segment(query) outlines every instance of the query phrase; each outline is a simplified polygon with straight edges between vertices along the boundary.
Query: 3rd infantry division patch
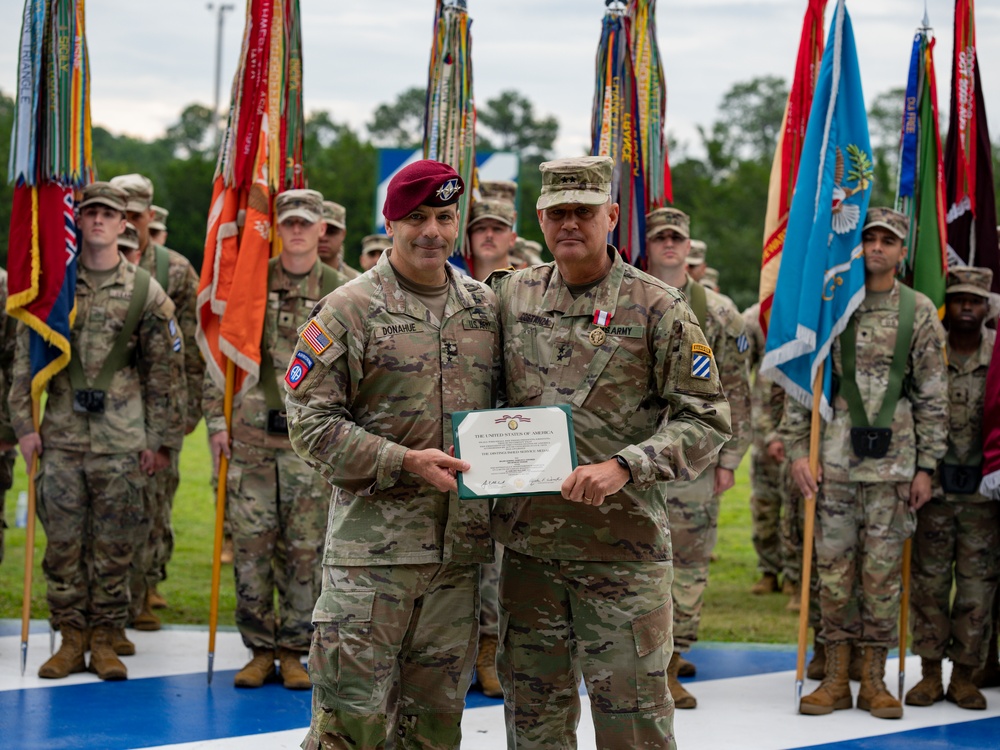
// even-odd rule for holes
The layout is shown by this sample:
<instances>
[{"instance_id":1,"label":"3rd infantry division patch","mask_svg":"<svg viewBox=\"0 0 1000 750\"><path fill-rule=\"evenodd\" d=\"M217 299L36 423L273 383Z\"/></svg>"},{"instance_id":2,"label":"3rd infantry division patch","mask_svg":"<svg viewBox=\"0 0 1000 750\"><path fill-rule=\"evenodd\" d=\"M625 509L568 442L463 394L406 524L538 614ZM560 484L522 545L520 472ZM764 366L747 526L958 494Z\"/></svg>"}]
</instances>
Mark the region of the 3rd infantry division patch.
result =
<instances>
[{"instance_id":1,"label":"3rd infantry division patch","mask_svg":"<svg viewBox=\"0 0 1000 750\"><path fill-rule=\"evenodd\" d=\"M712 351L709 346L702 344L694 343L692 346L692 357L691 376L694 378L709 380L711 376L711 365Z\"/></svg>"}]
</instances>

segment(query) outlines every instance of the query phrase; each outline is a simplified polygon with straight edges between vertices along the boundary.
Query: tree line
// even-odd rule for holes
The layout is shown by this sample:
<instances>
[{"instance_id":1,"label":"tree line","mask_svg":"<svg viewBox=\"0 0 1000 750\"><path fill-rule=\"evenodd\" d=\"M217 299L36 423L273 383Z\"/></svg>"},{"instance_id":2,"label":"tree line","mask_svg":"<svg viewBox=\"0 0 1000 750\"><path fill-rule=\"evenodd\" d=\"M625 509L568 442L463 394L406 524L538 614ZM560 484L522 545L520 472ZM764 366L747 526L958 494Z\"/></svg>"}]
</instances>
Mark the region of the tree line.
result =
<instances>
[{"instance_id":1,"label":"tree line","mask_svg":"<svg viewBox=\"0 0 1000 750\"><path fill-rule=\"evenodd\" d=\"M788 82L777 76L763 76L734 84L721 99L715 121L698 129L697 144L680 143L668 135L675 205L692 216L692 235L707 242L709 264L720 269L721 287L742 309L756 301L769 174L788 93ZM145 174L155 183L155 203L170 210L168 243L200 268L216 158L212 112L201 104L188 105L160 137L148 140L113 133L102 127L93 128L94 159L100 180L131 171ZM336 120L330 111L312 111L305 123L306 172L309 186L345 206L349 222L345 249L348 262L356 263L362 237L373 230L379 147L420 148L426 91L414 86L376 109L363 131ZM480 104L477 110L477 149L515 151L520 157L519 204L519 235L542 242L533 207L540 191L539 163L552 156L560 125L554 117L537 114L532 101L510 89ZM872 205L893 205L904 92L897 88L876 96L868 113L875 168ZM0 90L0 163L7 163L14 112L13 99ZM0 187L0 226L9 227L13 189L5 180ZM6 266L7 232L0 232L0 258ZM1000 183L1000 147L994 147L994 176Z\"/></svg>"}]
</instances>

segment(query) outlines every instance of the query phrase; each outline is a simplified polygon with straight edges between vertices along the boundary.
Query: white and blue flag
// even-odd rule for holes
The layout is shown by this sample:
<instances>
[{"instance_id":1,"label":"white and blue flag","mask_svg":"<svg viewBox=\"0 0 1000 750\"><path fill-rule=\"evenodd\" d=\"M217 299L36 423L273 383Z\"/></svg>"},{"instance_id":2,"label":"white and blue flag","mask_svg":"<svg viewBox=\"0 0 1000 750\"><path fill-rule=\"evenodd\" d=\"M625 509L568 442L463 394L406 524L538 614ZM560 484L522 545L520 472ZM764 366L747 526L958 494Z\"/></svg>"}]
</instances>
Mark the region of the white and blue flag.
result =
<instances>
[{"instance_id":1,"label":"white and blue flag","mask_svg":"<svg viewBox=\"0 0 1000 750\"><path fill-rule=\"evenodd\" d=\"M871 192L872 172L871 149L854 36L844 0L839 1L833 17L812 106L796 183L761 373L781 384L789 394L811 409L814 380L820 364L828 360L834 338L843 331L851 315L864 299L864 263L861 236ZM825 367L820 412L827 421L831 418L831 367Z\"/></svg>"}]
</instances>

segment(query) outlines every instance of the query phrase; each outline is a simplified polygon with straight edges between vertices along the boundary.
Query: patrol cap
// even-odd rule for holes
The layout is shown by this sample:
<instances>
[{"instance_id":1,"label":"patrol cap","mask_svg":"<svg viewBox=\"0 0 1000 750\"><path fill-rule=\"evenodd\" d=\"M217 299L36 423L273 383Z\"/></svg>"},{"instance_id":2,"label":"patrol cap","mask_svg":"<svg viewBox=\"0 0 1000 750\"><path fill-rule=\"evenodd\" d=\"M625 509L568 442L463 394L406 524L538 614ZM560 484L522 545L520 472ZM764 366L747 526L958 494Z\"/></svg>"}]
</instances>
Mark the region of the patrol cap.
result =
<instances>
[{"instance_id":1,"label":"patrol cap","mask_svg":"<svg viewBox=\"0 0 1000 750\"><path fill-rule=\"evenodd\" d=\"M528 265L538 265L543 263L541 256L542 246L537 242L518 237L515 241L514 246L509 253L513 258L520 259Z\"/></svg>"},{"instance_id":2,"label":"patrol cap","mask_svg":"<svg viewBox=\"0 0 1000 750\"><path fill-rule=\"evenodd\" d=\"M541 193L536 203L536 210L542 210L556 205L577 203L588 205L601 205L607 203L611 196L611 182L614 163L610 156L590 156L586 157L569 158L543 162L539 167L542 177Z\"/></svg>"},{"instance_id":3,"label":"patrol cap","mask_svg":"<svg viewBox=\"0 0 1000 750\"><path fill-rule=\"evenodd\" d=\"M118 247L133 250L139 249L139 238L137 230L133 224L126 222L125 229L118 237L117 242Z\"/></svg>"},{"instance_id":4,"label":"patrol cap","mask_svg":"<svg viewBox=\"0 0 1000 750\"><path fill-rule=\"evenodd\" d=\"M702 278L702 284L718 292L719 290L719 271L716 269L711 267L707 267Z\"/></svg>"},{"instance_id":5,"label":"patrol cap","mask_svg":"<svg viewBox=\"0 0 1000 750\"><path fill-rule=\"evenodd\" d=\"M402 219L419 206L445 207L456 203L465 189L464 181L452 167L441 162L426 159L415 162L403 168L390 180L382 212L386 220L391 221Z\"/></svg>"},{"instance_id":6,"label":"patrol cap","mask_svg":"<svg viewBox=\"0 0 1000 750\"><path fill-rule=\"evenodd\" d=\"M946 285L946 294L968 293L990 299L993 274L991 269L968 266L950 266L947 272Z\"/></svg>"},{"instance_id":7,"label":"patrol cap","mask_svg":"<svg viewBox=\"0 0 1000 750\"><path fill-rule=\"evenodd\" d=\"M863 231L873 227L881 227L888 230L902 240L906 239L909 229L909 218L904 214L887 207L873 207L868 210L863 228Z\"/></svg>"},{"instance_id":8,"label":"patrol cap","mask_svg":"<svg viewBox=\"0 0 1000 750\"><path fill-rule=\"evenodd\" d=\"M145 176L135 173L117 176L111 179L111 184L123 190L128 195L126 210L132 212L145 212L151 208L154 192L153 183Z\"/></svg>"},{"instance_id":9,"label":"patrol cap","mask_svg":"<svg viewBox=\"0 0 1000 750\"><path fill-rule=\"evenodd\" d=\"M379 251L383 251L392 246L392 240L387 235L379 234L372 234L364 237L362 241L362 246L361 253L362 255Z\"/></svg>"},{"instance_id":10,"label":"patrol cap","mask_svg":"<svg viewBox=\"0 0 1000 750\"><path fill-rule=\"evenodd\" d=\"M493 219L502 223L508 227L513 227L516 215L513 204L504 200L492 199L484 199L473 204L470 213L469 227L484 219Z\"/></svg>"},{"instance_id":11,"label":"patrol cap","mask_svg":"<svg viewBox=\"0 0 1000 750\"><path fill-rule=\"evenodd\" d=\"M323 215L323 195L317 191L309 189L294 189L281 192L275 200L275 209L278 223L294 217L300 218L310 223L315 223L321 220Z\"/></svg>"},{"instance_id":12,"label":"patrol cap","mask_svg":"<svg viewBox=\"0 0 1000 750\"><path fill-rule=\"evenodd\" d=\"M665 229L673 230L686 239L690 238L690 219L688 215L676 208L670 207L663 207L654 210L646 215L646 238L652 237Z\"/></svg>"},{"instance_id":13,"label":"patrol cap","mask_svg":"<svg viewBox=\"0 0 1000 750\"><path fill-rule=\"evenodd\" d=\"M149 229L156 231L167 231L166 221L169 214L167 209L152 204L151 209L154 214L154 220L148 224Z\"/></svg>"},{"instance_id":14,"label":"patrol cap","mask_svg":"<svg viewBox=\"0 0 1000 750\"><path fill-rule=\"evenodd\" d=\"M323 200L323 207L322 216L327 225L335 227L342 230L346 230L346 211L345 207L335 202Z\"/></svg>"},{"instance_id":15,"label":"patrol cap","mask_svg":"<svg viewBox=\"0 0 1000 750\"><path fill-rule=\"evenodd\" d=\"M496 180L492 181L483 181L479 183L479 189L482 200L493 199L500 200L515 204L517 189L517 183L506 180Z\"/></svg>"},{"instance_id":16,"label":"patrol cap","mask_svg":"<svg viewBox=\"0 0 1000 750\"><path fill-rule=\"evenodd\" d=\"M95 182L83 187L79 208L81 209L90 205L102 205L125 214L128 200L127 194L121 189L108 182Z\"/></svg>"},{"instance_id":17,"label":"patrol cap","mask_svg":"<svg viewBox=\"0 0 1000 750\"><path fill-rule=\"evenodd\" d=\"M707 246L705 242L697 239L690 239L690 251L686 260L686 265L691 266L699 266L706 263Z\"/></svg>"}]
</instances>

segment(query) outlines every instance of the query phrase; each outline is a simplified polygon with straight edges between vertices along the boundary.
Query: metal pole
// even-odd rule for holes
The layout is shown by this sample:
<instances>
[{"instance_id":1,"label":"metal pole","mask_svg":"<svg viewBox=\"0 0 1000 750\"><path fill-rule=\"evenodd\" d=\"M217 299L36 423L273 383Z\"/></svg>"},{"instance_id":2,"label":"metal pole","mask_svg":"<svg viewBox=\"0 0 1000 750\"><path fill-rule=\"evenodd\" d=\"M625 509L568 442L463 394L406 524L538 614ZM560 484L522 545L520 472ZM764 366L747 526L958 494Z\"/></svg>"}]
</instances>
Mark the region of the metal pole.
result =
<instances>
[{"instance_id":1,"label":"metal pole","mask_svg":"<svg viewBox=\"0 0 1000 750\"><path fill-rule=\"evenodd\" d=\"M221 130L219 122L220 118L219 112L222 68L222 48L225 11L235 10L233 4L218 4L217 11L218 18L217 25L216 53L214 86L213 113L213 143L218 149ZM210 11L215 7L213 3L208 3L207 7Z\"/></svg>"}]
</instances>

